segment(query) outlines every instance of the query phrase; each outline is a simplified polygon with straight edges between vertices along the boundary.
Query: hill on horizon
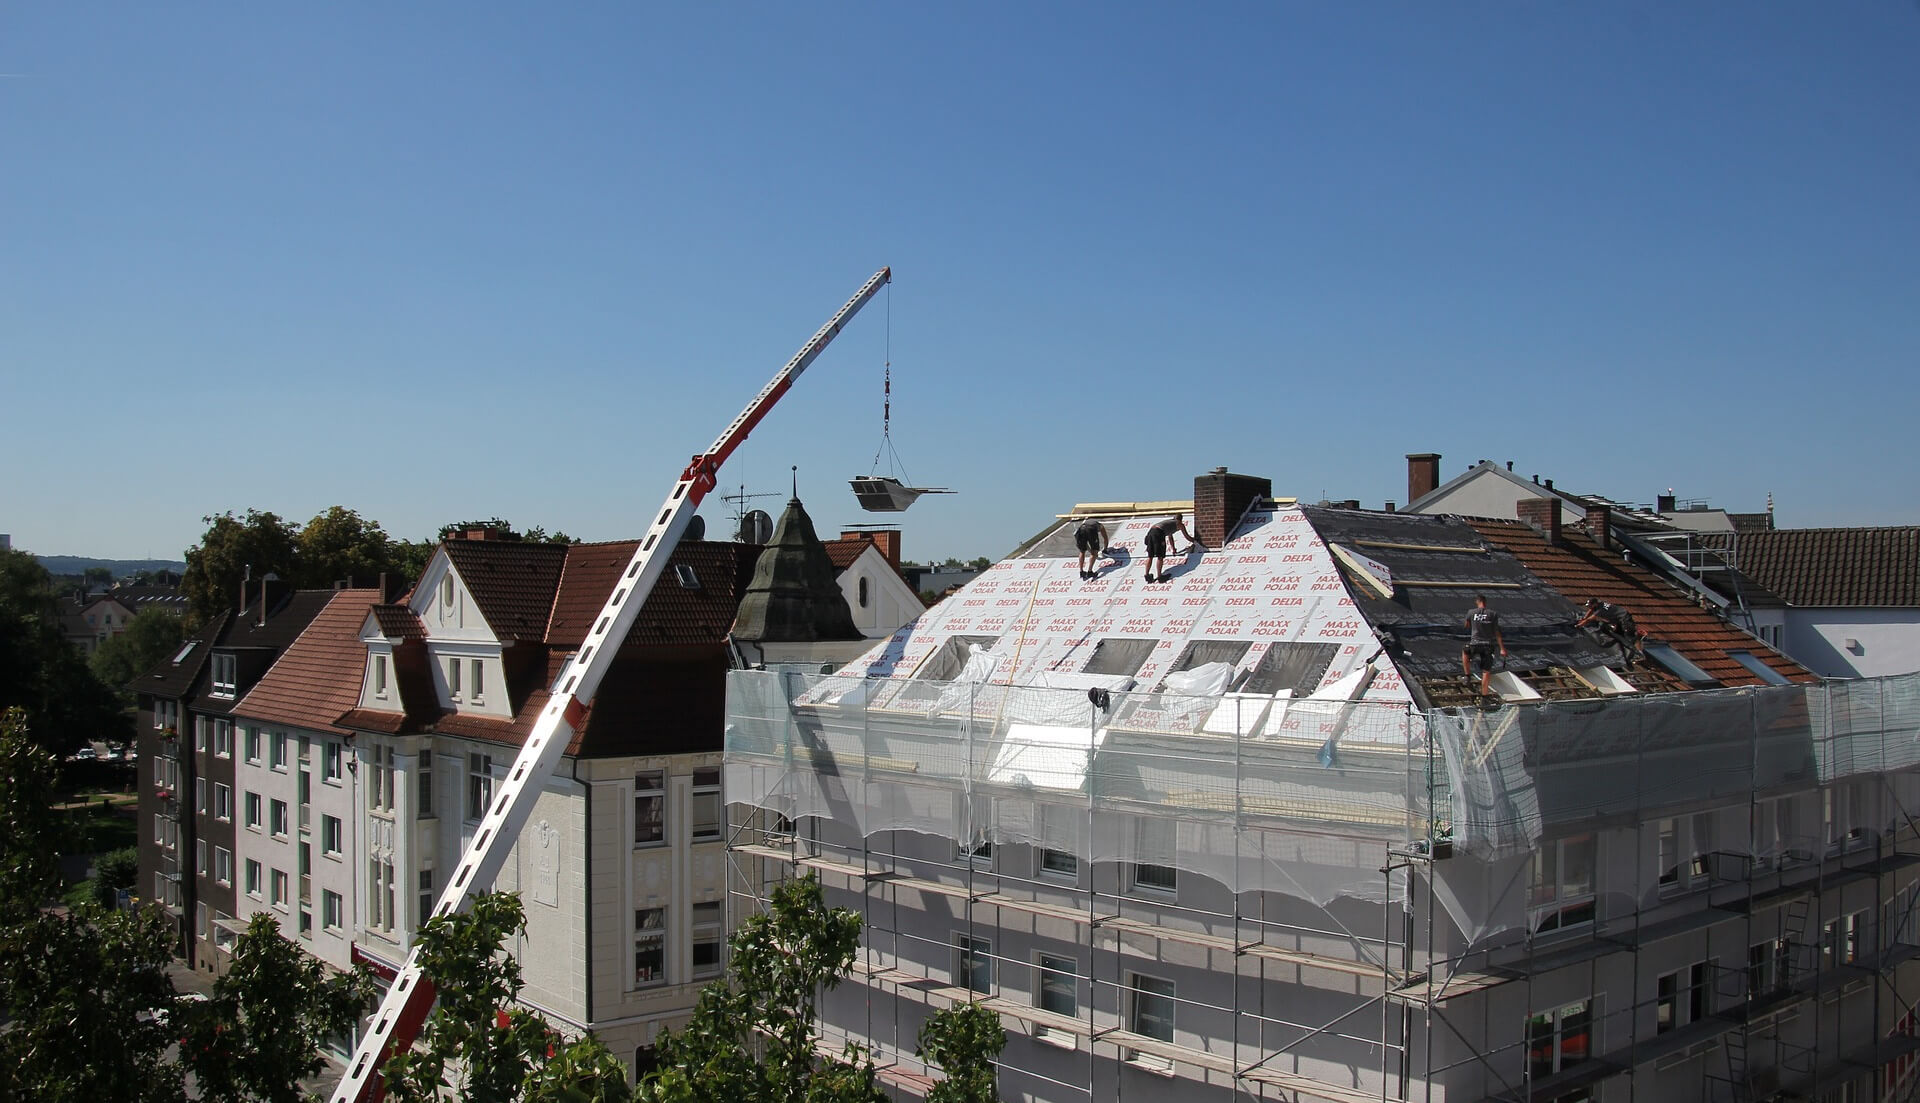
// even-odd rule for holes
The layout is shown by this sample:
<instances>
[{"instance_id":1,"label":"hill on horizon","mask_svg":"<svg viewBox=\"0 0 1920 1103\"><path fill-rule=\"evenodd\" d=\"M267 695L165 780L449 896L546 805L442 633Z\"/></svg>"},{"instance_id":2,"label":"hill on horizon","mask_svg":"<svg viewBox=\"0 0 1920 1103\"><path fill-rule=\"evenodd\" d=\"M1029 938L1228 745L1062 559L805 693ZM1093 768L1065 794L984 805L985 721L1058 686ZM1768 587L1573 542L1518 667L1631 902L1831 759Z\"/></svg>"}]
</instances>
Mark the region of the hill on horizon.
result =
<instances>
[{"instance_id":1,"label":"hill on horizon","mask_svg":"<svg viewBox=\"0 0 1920 1103\"><path fill-rule=\"evenodd\" d=\"M153 560L121 560L62 555L35 555L36 559L53 575L82 575L87 569L102 567L108 568L116 579L130 576L142 570L153 571L167 570L183 574L186 568L185 561Z\"/></svg>"}]
</instances>

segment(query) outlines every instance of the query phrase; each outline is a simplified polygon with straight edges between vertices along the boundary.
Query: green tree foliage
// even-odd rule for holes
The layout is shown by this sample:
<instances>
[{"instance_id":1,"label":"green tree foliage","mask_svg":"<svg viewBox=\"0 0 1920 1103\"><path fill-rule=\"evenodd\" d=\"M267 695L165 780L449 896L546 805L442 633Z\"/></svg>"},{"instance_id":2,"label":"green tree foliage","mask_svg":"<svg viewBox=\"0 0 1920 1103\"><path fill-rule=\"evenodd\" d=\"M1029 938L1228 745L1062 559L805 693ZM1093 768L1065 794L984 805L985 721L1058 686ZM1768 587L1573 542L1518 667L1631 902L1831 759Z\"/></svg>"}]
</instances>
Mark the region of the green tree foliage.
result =
<instances>
[{"instance_id":1,"label":"green tree foliage","mask_svg":"<svg viewBox=\"0 0 1920 1103\"><path fill-rule=\"evenodd\" d=\"M300 529L296 542L297 560L295 584L304 588L329 588L338 580L351 579L369 586L383 573L396 571L398 561L396 547L378 523L363 519L355 511L335 505L309 521Z\"/></svg>"},{"instance_id":2,"label":"green tree foliage","mask_svg":"<svg viewBox=\"0 0 1920 1103\"><path fill-rule=\"evenodd\" d=\"M249 509L244 517L236 517L231 511L202 518L209 526L199 542L184 552L187 566L180 588L189 601L189 628L196 628L237 602L240 586L250 566L253 580L263 579L269 572L289 581L297 578L297 529L274 513Z\"/></svg>"},{"instance_id":3,"label":"green tree foliage","mask_svg":"<svg viewBox=\"0 0 1920 1103\"><path fill-rule=\"evenodd\" d=\"M15 706L25 709L36 738L44 746L62 755L89 739L125 742L132 730L116 694L91 673L83 656L65 639L48 573L33 556L14 549L0 549L0 709Z\"/></svg>"},{"instance_id":4,"label":"green tree foliage","mask_svg":"<svg viewBox=\"0 0 1920 1103\"><path fill-rule=\"evenodd\" d=\"M870 1103L886 1099L874 1083L872 1060L863 1048L849 1045L839 1061L818 1061L813 1047L818 993L835 987L850 972L861 932L860 915L846 908L826 908L820 884L810 876L784 883L773 895L768 912L750 917L731 937L729 978L705 987L685 1030L660 1042L662 1068L643 1084L642 1098L661 1103Z\"/></svg>"},{"instance_id":5,"label":"green tree foliage","mask_svg":"<svg viewBox=\"0 0 1920 1103\"><path fill-rule=\"evenodd\" d=\"M117 893L121 890L133 890L138 880L138 847L126 847L101 854L94 861L95 876L93 880L94 898L102 907L111 908L117 901Z\"/></svg>"},{"instance_id":6,"label":"green tree foliage","mask_svg":"<svg viewBox=\"0 0 1920 1103\"><path fill-rule=\"evenodd\" d=\"M916 1054L941 1068L945 1075L928 1093L928 1103L997 1103L995 1061L1005 1044L1005 1032L997 1013L978 1003L966 1003L953 1006L936 1013L925 1022L918 1036Z\"/></svg>"},{"instance_id":7,"label":"green tree foliage","mask_svg":"<svg viewBox=\"0 0 1920 1103\"><path fill-rule=\"evenodd\" d=\"M508 938L525 930L524 914L516 894L490 893L475 897L468 912L431 918L421 929L416 946L419 963L439 997L413 1051L394 1055L383 1068L388 1098L396 1103L436 1103L447 1089L461 1103L588 1103L595 1100L616 1103L630 1098L624 1066L593 1037L565 1041L540 1016L513 1004L523 985L518 961L499 952Z\"/></svg>"},{"instance_id":8,"label":"green tree foliage","mask_svg":"<svg viewBox=\"0 0 1920 1103\"><path fill-rule=\"evenodd\" d=\"M497 539L538 543L574 544L581 541L557 530L550 534L541 525L519 532L507 521L496 517L486 520L460 521L443 525L438 532L438 538L442 541L458 537L462 533L478 529L493 530Z\"/></svg>"},{"instance_id":9,"label":"green tree foliage","mask_svg":"<svg viewBox=\"0 0 1920 1103\"><path fill-rule=\"evenodd\" d=\"M88 904L64 915L41 906L60 889L59 851L65 832L51 804L58 763L31 739L23 712L12 708L0 720L0 1020L9 1023L0 1033L0 1099L71 1103L110 1099L149 1103L177 1103L184 1098L180 1071L163 1060L171 1034L153 1013L174 1003L173 985L164 971L174 934L171 922L157 910L105 913Z\"/></svg>"},{"instance_id":10,"label":"green tree foliage","mask_svg":"<svg viewBox=\"0 0 1920 1103\"><path fill-rule=\"evenodd\" d=\"M90 588L96 585L105 586L110 585L113 581L113 574L110 568L104 567L89 567L84 569L83 576L84 584Z\"/></svg>"},{"instance_id":11,"label":"green tree foliage","mask_svg":"<svg viewBox=\"0 0 1920 1103\"><path fill-rule=\"evenodd\" d=\"M96 648L88 664L105 686L124 691L134 678L149 671L161 661L175 652L184 638L184 622L179 616L164 609L148 608L136 614L121 633L110 637Z\"/></svg>"},{"instance_id":12,"label":"green tree foliage","mask_svg":"<svg viewBox=\"0 0 1920 1103\"><path fill-rule=\"evenodd\" d=\"M322 964L281 935L275 918L258 912L235 945L231 967L216 981L209 1001L182 1009L181 1060L194 1076L202 1098L247 1103L295 1103L304 1098L299 1081L327 1067L321 1048L324 1038L348 1033L374 994L376 984L363 968L347 974L329 974Z\"/></svg>"}]
</instances>

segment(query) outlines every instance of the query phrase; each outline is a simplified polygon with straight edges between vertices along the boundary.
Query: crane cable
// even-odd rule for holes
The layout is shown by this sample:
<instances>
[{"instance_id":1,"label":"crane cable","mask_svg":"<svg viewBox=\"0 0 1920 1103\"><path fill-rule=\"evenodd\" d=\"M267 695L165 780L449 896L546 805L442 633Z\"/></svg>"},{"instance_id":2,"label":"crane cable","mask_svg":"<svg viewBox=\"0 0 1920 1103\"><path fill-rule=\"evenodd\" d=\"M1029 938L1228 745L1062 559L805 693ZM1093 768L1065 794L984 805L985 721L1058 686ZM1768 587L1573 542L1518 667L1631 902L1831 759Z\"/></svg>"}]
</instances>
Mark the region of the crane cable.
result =
<instances>
[{"instance_id":1,"label":"crane cable","mask_svg":"<svg viewBox=\"0 0 1920 1103\"><path fill-rule=\"evenodd\" d=\"M890 281L886 291L886 343L883 379L883 434L881 444L873 460L870 475L876 474L882 454L889 456L889 475L897 473L901 481L911 485L911 479L892 444L890 434L891 386L891 306L892 286Z\"/></svg>"}]
</instances>

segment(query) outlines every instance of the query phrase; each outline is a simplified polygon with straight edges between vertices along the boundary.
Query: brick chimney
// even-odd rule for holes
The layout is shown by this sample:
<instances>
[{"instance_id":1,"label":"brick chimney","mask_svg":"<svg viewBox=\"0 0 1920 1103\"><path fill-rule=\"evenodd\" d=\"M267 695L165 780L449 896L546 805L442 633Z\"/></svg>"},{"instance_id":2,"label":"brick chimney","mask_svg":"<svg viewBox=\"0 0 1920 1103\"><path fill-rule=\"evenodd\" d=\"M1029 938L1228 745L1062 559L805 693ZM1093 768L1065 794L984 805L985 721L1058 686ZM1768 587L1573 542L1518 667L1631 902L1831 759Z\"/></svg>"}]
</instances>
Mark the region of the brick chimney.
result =
<instances>
[{"instance_id":1,"label":"brick chimney","mask_svg":"<svg viewBox=\"0 0 1920 1103\"><path fill-rule=\"evenodd\" d=\"M492 541L501 540L505 538L500 531L490 526L475 526L464 529L457 534L456 538L473 541Z\"/></svg>"},{"instance_id":2,"label":"brick chimney","mask_svg":"<svg viewBox=\"0 0 1920 1103\"><path fill-rule=\"evenodd\" d=\"M1406 455L1408 466L1408 503L1412 504L1439 486L1439 462L1442 456L1437 453L1415 453Z\"/></svg>"},{"instance_id":3,"label":"brick chimney","mask_svg":"<svg viewBox=\"0 0 1920 1103\"><path fill-rule=\"evenodd\" d=\"M271 611L292 589L291 584L281 579L275 574L271 572L260 581L260 597L259 608L256 619L258 625L264 626Z\"/></svg>"},{"instance_id":4,"label":"brick chimney","mask_svg":"<svg viewBox=\"0 0 1920 1103\"><path fill-rule=\"evenodd\" d=\"M1550 545L1558 545L1561 541L1562 503L1558 497L1544 498L1523 498L1516 501L1516 512L1519 519L1544 537Z\"/></svg>"},{"instance_id":5,"label":"brick chimney","mask_svg":"<svg viewBox=\"0 0 1920 1103\"><path fill-rule=\"evenodd\" d=\"M843 540L867 539L873 542L897 571L901 565L900 531L891 529L861 531L843 530L839 537Z\"/></svg>"},{"instance_id":6,"label":"brick chimney","mask_svg":"<svg viewBox=\"0 0 1920 1103\"><path fill-rule=\"evenodd\" d=\"M1610 533L1611 507L1600 505L1591 505L1586 508L1586 524L1590 534L1603 550L1611 551L1615 547Z\"/></svg>"},{"instance_id":7,"label":"brick chimney","mask_svg":"<svg viewBox=\"0 0 1920 1103\"><path fill-rule=\"evenodd\" d=\"M1265 478L1229 473L1225 467L1218 467L1194 479L1194 523L1192 530L1204 547L1214 549L1222 547L1230 538L1232 528L1254 501L1271 497L1271 481Z\"/></svg>"}]
</instances>

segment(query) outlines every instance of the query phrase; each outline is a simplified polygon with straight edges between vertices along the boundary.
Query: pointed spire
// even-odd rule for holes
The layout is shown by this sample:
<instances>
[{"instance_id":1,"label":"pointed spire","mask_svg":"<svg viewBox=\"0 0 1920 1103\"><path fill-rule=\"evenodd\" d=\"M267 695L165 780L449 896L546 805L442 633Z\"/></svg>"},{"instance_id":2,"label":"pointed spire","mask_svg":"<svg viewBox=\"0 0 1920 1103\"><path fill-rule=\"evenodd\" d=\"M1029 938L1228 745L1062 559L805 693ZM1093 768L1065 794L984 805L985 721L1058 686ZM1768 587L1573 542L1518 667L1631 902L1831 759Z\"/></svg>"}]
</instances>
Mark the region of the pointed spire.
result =
<instances>
[{"instance_id":1,"label":"pointed spire","mask_svg":"<svg viewBox=\"0 0 1920 1103\"><path fill-rule=\"evenodd\" d=\"M773 536L757 561L753 577L740 604L732 633L736 638L763 643L802 642L861 639L827 553L797 495L797 490L776 525Z\"/></svg>"}]
</instances>

